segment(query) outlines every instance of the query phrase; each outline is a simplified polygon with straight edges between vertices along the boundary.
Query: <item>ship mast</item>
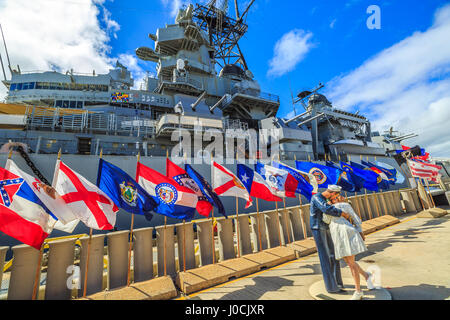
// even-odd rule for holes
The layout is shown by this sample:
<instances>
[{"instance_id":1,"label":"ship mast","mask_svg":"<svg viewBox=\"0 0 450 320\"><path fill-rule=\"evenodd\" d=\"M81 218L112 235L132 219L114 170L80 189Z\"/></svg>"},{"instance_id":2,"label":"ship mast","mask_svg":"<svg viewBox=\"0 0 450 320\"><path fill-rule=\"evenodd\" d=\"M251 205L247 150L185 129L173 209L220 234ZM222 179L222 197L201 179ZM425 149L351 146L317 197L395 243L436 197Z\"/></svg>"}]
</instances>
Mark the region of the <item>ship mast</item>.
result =
<instances>
[{"instance_id":1,"label":"ship mast","mask_svg":"<svg viewBox=\"0 0 450 320\"><path fill-rule=\"evenodd\" d=\"M208 33L209 37L210 45L215 48L213 60L223 68L226 65L240 65L245 70L249 70L243 54L239 46L238 42L248 30L248 25L244 22L250 8L255 1L251 1L242 14L240 14L237 0L234 0L236 17L235 19L227 15L228 7L228 0L219 1L215 0L211 0L207 5L196 4L193 14L194 19L201 29Z\"/></svg>"}]
</instances>

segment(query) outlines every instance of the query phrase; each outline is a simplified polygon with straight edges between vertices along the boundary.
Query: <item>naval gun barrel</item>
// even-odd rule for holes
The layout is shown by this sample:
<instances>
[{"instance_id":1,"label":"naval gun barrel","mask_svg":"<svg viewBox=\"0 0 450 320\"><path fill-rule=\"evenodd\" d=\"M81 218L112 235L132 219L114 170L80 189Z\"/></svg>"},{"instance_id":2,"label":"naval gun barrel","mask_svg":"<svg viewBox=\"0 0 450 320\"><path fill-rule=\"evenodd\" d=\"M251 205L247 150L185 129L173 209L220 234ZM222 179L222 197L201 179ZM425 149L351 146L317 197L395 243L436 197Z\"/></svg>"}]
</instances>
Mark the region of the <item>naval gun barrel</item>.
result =
<instances>
[{"instance_id":1,"label":"naval gun barrel","mask_svg":"<svg viewBox=\"0 0 450 320\"><path fill-rule=\"evenodd\" d=\"M298 124L297 126L300 127L305 124L314 120L323 116L324 114L325 113L321 113L317 114L317 115L306 120Z\"/></svg>"},{"instance_id":2,"label":"naval gun barrel","mask_svg":"<svg viewBox=\"0 0 450 320\"><path fill-rule=\"evenodd\" d=\"M195 111L197 106L198 106L198 105L203 99L206 95L207 92L205 90L192 105L191 103L191 107L193 111Z\"/></svg>"},{"instance_id":3,"label":"naval gun barrel","mask_svg":"<svg viewBox=\"0 0 450 320\"><path fill-rule=\"evenodd\" d=\"M295 116L292 118L285 121L284 122L286 125L290 123L291 122L295 121L300 118L304 116L310 112L305 112L299 115Z\"/></svg>"},{"instance_id":4,"label":"naval gun barrel","mask_svg":"<svg viewBox=\"0 0 450 320\"><path fill-rule=\"evenodd\" d=\"M215 108L219 106L224 100L229 98L230 96L229 94L225 94L214 106L210 107L210 112L213 112Z\"/></svg>"},{"instance_id":5,"label":"naval gun barrel","mask_svg":"<svg viewBox=\"0 0 450 320\"><path fill-rule=\"evenodd\" d=\"M419 135L417 134L411 133L413 134L408 134L398 137L396 137L389 140L396 142L400 142L400 141L416 137Z\"/></svg>"}]
</instances>

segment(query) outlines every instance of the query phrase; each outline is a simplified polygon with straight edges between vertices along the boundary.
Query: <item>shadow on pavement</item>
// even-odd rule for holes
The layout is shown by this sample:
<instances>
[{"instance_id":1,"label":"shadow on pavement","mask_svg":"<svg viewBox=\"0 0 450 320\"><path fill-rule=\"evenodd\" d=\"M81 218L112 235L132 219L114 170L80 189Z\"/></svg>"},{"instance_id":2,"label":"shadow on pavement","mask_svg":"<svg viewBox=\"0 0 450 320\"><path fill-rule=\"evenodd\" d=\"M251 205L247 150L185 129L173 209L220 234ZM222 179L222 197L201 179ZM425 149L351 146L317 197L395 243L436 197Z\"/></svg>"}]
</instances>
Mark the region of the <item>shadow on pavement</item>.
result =
<instances>
[{"instance_id":1,"label":"shadow on pavement","mask_svg":"<svg viewBox=\"0 0 450 320\"><path fill-rule=\"evenodd\" d=\"M232 300L241 299L254 300L258 299L266 293L271 291L275 292L285 286L291 286L294 282L291 280L286 279L282 277L276 277L272 276L266 277L259 276L252 278L254 284L250 285L246 285L241 289L234 291L230 293L226 294L219 299L222 300Z\"/></svg>"},{"instance_id":2,"label":"shadow on pavement","mask_svg":"<svg viewBox=\"0 0 450 320\"><path fill-rule=\"evenodd\" d=\"M442 300L450 298L450 287L440 286L425 284L420 285L402 286L403 287L390 288L388 289L392 296L394 300Z\"/></svg>"}]
</instances>

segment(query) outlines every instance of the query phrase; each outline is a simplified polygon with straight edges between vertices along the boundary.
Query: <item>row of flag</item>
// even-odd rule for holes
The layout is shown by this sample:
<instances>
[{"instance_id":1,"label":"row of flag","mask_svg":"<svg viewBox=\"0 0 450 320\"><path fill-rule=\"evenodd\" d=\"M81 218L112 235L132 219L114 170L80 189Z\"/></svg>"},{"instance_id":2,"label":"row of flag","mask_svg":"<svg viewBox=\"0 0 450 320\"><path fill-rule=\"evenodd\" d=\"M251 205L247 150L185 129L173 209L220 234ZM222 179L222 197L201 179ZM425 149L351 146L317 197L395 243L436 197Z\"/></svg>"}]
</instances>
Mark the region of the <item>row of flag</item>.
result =
<instances>
[{"instance_id":1,"label":"row of flag","mask_svg":"<svg viewBox=\"0 0 450 320\"><path fill-rule=\"evenodd\" d=\"M360 164L354 162L335 164L329 161L324 165L308 162L296 161L296 168L274 161L270 165L257 163L253 169L243 164L237 164L237 175L216 162L212 162L211 169L212 185L188 163L183 169L167 158L165 175L137 161L136 178L132 177L118 167L100 158L96 184L92 183L58 158L51 187L22 171L12 160L8 159L5 168L0 168L0 230L16 239L37 249L41 248L43 242L54 228L71 233L80 221L90 228L98 230L110 230L114 228L117 211L121 208L129 213L143 215L150 221L155 213L178 219L189 221L193 219L196 211L202 216L209 217L214 206L221 215L227 217L225 209L220 199L221 195L246 199L246 208L252 206L253 198L269 201L281 201L285 198L302 194L309 200L321 188L325 188L330 184L339 184L345 191L357 192L364 188L375 191L386 189L396 182L397 173L395 169L364 161Z\"/></svg>"}]
</instances>

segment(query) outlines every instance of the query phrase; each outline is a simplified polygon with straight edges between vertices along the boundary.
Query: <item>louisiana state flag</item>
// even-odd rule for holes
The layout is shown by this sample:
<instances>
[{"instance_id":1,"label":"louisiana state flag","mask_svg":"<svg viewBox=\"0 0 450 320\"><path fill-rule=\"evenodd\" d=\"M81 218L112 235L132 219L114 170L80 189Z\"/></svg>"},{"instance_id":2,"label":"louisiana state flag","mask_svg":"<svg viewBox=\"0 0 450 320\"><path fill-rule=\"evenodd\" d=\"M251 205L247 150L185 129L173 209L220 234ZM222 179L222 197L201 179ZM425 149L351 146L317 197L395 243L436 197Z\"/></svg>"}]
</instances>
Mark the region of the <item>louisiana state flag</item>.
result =
<instances>
[{"instance_id":1,"label":"louisiana state flag","mask_svg":"<svg viewBox=\"0 0 450 320\"><path fill-rule=\"evenodd\" d=\"M117 207L121 208L128 212L133 214L144 215L150 221L152 217L151 212L158 205L149 193L124 171L118 167L100 158L97 180L97 186L115 203Z\"/></svg>"}]
</instances>

